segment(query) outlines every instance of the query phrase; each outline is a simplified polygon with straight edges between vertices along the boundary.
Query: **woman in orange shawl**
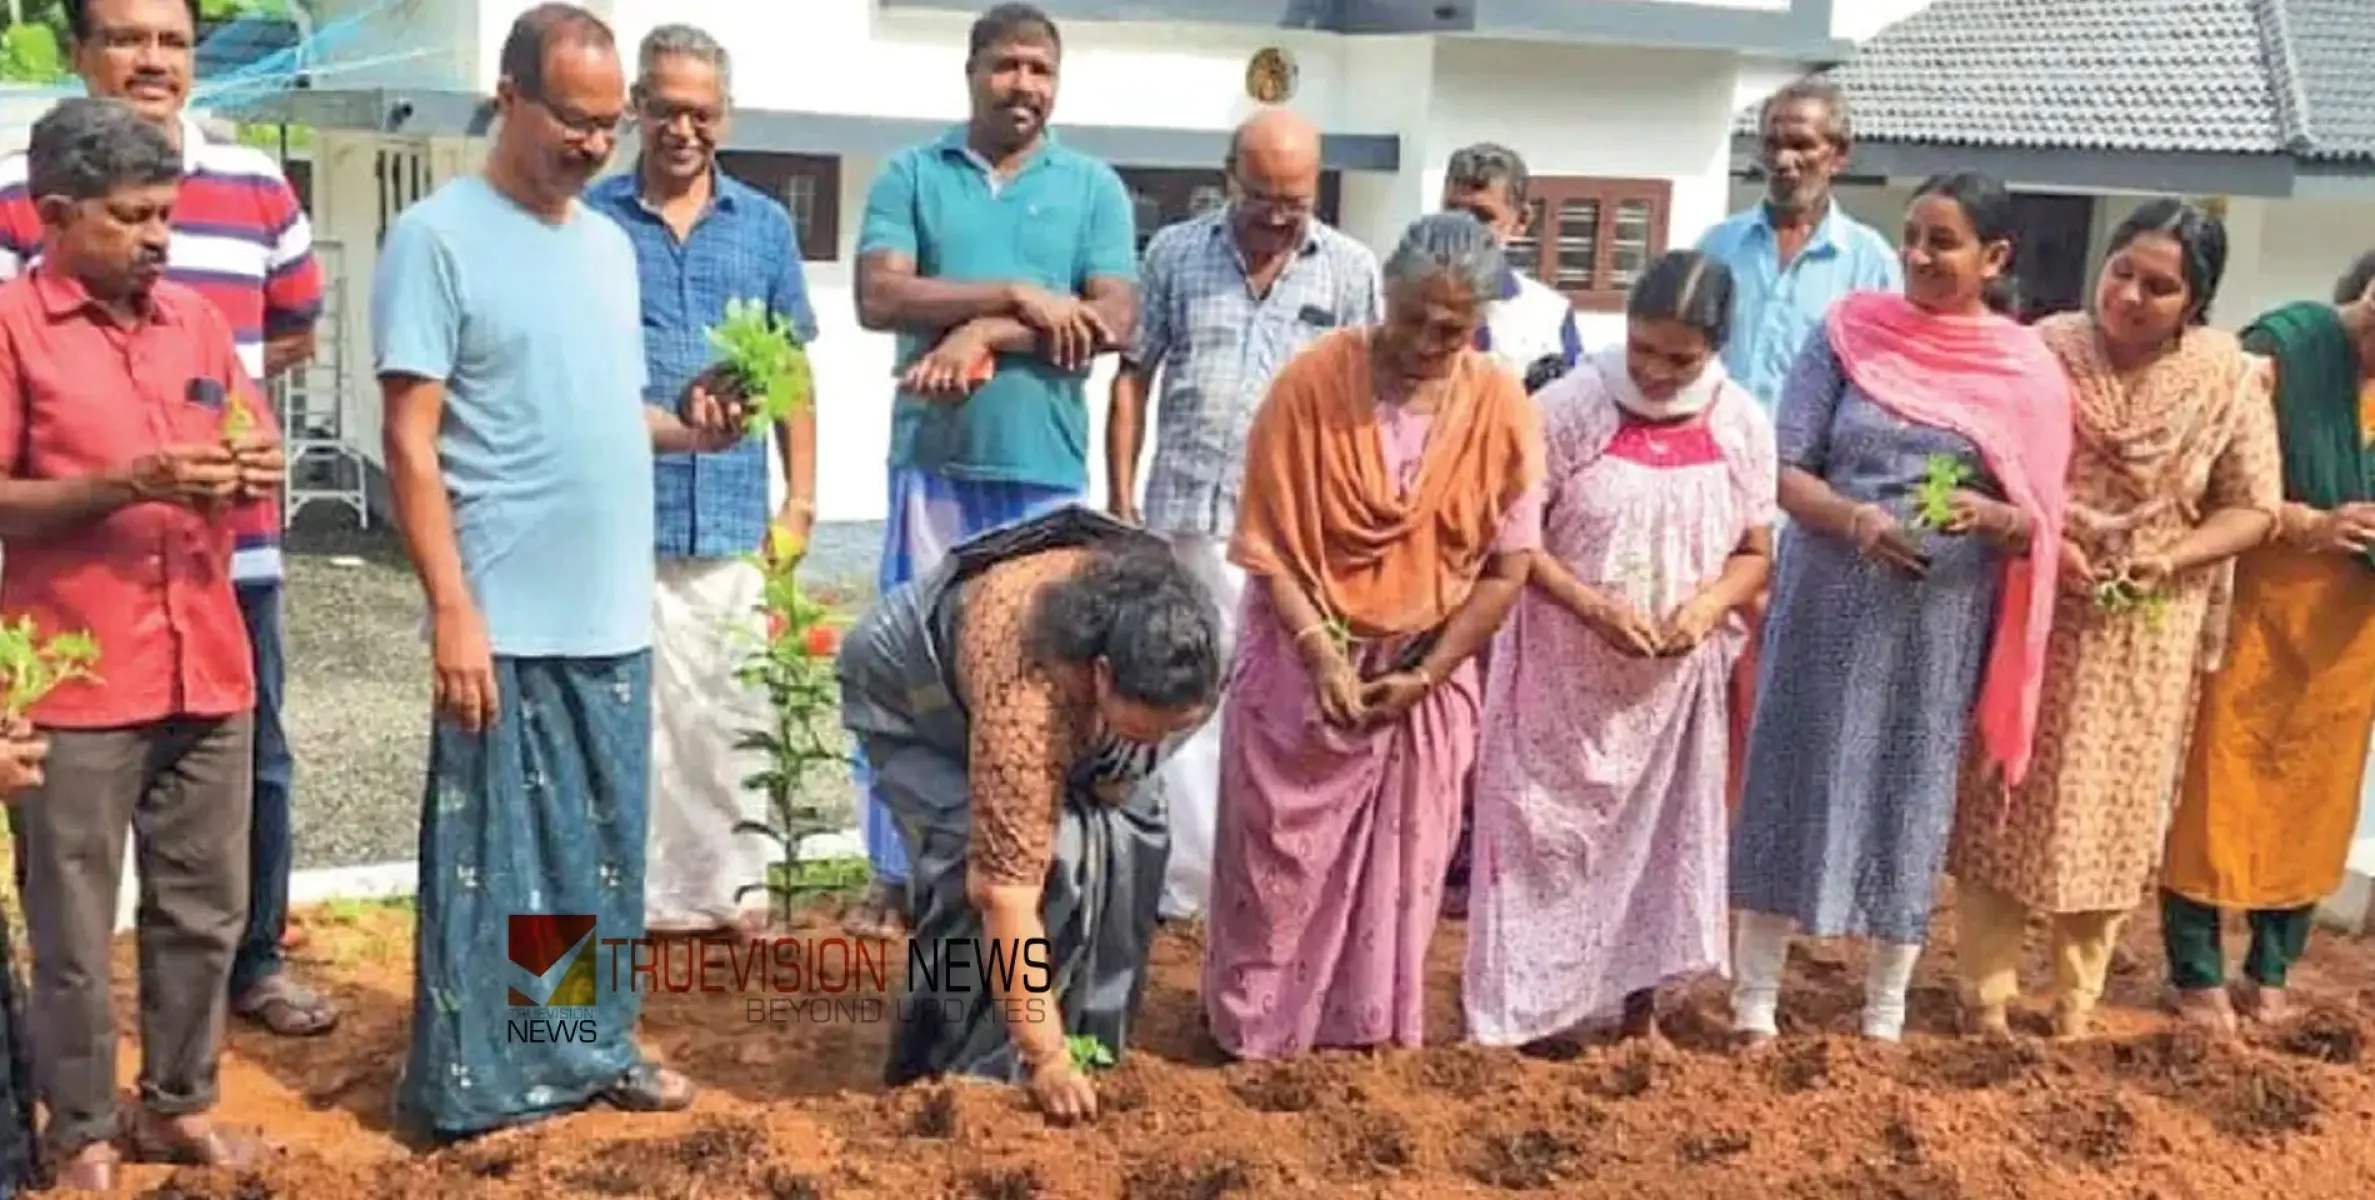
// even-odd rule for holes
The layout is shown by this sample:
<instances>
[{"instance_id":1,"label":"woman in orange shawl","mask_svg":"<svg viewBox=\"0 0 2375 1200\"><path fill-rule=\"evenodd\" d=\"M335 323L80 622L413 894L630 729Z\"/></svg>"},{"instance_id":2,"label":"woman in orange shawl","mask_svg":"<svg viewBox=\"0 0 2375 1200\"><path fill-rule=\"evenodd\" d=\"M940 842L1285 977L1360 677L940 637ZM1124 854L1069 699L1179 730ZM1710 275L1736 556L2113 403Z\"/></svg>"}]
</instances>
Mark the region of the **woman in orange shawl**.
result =
<instances>
[{"instance_id":1,"label":"woman in orange shawl","mask_svg":"<svg viewBox=\"0 0 2375 1200\"><path fill-rule=\"evenodd\" d=\"M1413 224L1387 263L1384 325L1335 333L1315 344L1280 372L1250 431L1239 519L1229 558L1251 576L1223 718L1220 810L1202 992L1211 1033L1230 1054L1258 1060L1296 1055L1318 1046L1417 1045L1423 1032L1423 968L1459 823L1460 788L1476 753L1481 690L1472 657L1496 630L1524 585L1530 552L1539 545L1543 448L1538 416L1518 381L1472 348L1475 330L1507 271L1493 234L1465 214L1435 214Z\"/></svg>"}]
</instances>

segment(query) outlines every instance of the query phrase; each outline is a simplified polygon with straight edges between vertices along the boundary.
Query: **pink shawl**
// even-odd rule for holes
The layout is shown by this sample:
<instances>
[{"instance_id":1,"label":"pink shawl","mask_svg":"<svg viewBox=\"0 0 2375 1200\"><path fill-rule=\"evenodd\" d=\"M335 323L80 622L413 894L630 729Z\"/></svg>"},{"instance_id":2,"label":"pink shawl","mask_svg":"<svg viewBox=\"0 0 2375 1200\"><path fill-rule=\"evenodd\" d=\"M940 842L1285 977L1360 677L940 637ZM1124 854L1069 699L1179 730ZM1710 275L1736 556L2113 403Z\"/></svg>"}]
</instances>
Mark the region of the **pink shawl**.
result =
<instances>
[{"instance_id":1,"label":"pink shawl","mask_svg":"<svg viewBox=\"0 0 2375 1200\"><path fill-rule=\"evenodd\" d=\"M2031 521L2030 553L2007 562L1991 652L1978 697L1977 729L1986 758L2002 768L2006 784L2019 784L2029 767L2054 607L2073 438L2071 387L2057 359L2036 332L2002 316L1946 316L1925 311L1896 293L1865 292L1838 301L1827 314L1827 335L1849 379L1872 400L1906 421L1954 432L1975 444L2007 496Z\"/></svg>"}]
</instances>

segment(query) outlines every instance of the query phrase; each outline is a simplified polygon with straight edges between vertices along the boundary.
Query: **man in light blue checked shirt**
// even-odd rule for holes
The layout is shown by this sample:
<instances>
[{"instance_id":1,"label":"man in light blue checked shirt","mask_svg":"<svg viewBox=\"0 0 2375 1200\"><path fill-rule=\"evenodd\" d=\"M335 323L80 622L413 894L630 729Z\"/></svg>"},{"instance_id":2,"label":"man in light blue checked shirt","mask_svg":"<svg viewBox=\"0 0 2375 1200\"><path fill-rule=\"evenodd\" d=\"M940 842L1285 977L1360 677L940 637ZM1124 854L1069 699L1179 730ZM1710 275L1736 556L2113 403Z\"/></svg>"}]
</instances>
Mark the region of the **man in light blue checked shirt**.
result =
<instances>
[{"instance_id":1,"label":"man in light blue checked shirt","mask_svg":"<svg viewBox=\"0 0 2375 1200\"><path fill-rule=\"evenodd\" d=\"M735 830L739 821L766 816L742 782L765 765L734 743L767 720L765 699L735 675L760 636L761 575L743 556L762 547L770 521L769 441L781 452L787 495L773 521L804 542L814 520L815 434L812 404L773 430L719 453L656 455L654 486L656 572L653 623L651 798L645 890L647 927L658 935L718 932L765 919L768 842ZM758 300L808 344L816 335L795 227L782 204L722 173L713 162L729 116L730 63L725 50L707 32L670 24L653 30L642 44L632 97L643 151L631 171L595 183L585 199L624 228L637 256L648 376L647 403L667 407L716 357L707 337L732 299Z\"/></svg>"},{"instance_id":2,"label":"man in light blue checked shirt","mask_svg":"<svg viewBox=\"0 0 2375 1200\"><path fill-rule=\"evenodd\" d=\"M1226 167L1233 197L1227 206L1157 232L1144 253L1140 325L1112 386L1107 429L1108 506L1116 515L1169 537L1182 561L1213 594L1221 617L1224 661L1230 651L1244 575L1225 558L1242 485L1246 436L1273 377L1301 349L1332 329L1373 323L1380 318L1379 262L1367 248L1316 219L1321 151L1319 130L1301 116L1270 109L1249 119L1234 133ZM1208 723L1160 771L1170 806L1172 849L1159 912L1171 920L1201 913L1208 888L1218 796L1219 721ZM1149 399L1161 380L1153 466L1140 507L1137 482Z\"/></svg>"}]
</instances>

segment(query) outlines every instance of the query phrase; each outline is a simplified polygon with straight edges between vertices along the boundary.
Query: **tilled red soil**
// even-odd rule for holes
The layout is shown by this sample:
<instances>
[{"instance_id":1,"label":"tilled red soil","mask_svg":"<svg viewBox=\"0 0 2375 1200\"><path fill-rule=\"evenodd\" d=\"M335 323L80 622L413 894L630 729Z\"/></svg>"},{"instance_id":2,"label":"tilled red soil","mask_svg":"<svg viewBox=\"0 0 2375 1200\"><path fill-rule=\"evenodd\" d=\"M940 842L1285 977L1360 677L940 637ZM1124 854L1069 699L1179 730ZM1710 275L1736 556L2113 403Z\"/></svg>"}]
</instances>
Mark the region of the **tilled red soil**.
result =
<instances>
[{"instance_id":1,"label":"tilled red soil","mask_svg":"<svg viewBox=\"0 0 2375 1200\"><path fill-rule=\"evenodd\" d=\"M693 1112L643 1117L601 1110L426 1155L405 1150L385 1129L409 1002L408 915L387 912L314 923L311 972L333 983L349 1019L327 1040L290 1043L239 1030L225 1075L227 1120L263 1126L292 1152L268 1171L239 1178L144 1168L135 1185L158 1197L700 1197L1105 1198L1184 1200L1276 1195L1435 1197L1535 1192L1568 1196L1877 1198L2342 1196L2367 1194L2375 1172L2375 1073L2362 1058L2375 1025L2375 946L2321 933L2297 983L2307 1003L2293 1023L2228 1044L2180 1030L2157 1011L2158 930L2145 918L2130 932L2099 1040L2074 1046L1982 1043L1956 1038L1949 921L1915 982L1911 1035L1900 1049L1854 1038L1863 964L1851 945L1803 946L1793 960L1780 1043L1751 1055L1724 1049L1724 990L1710 982L1679 998L1665 1024L1670 1048L1581 1044L1531 1056L1456 1044L1460 926L1446 925L1434 948L1433 1047L1416 1053L1330 1054L1287 1065L1223 1065L1196 1025L1194 931L1167 933L1159 945L1135 1053L1101 1084L1106 1112L1089 1128L1048 1129L1013 1088L934 1084L885 1095L877 1084L885 1024L750 1025L737 996L662 995L648 1009L646 1044L706 1087ZM118 979L126 1018L133 993Z\"/></svg>"}]
</instances>

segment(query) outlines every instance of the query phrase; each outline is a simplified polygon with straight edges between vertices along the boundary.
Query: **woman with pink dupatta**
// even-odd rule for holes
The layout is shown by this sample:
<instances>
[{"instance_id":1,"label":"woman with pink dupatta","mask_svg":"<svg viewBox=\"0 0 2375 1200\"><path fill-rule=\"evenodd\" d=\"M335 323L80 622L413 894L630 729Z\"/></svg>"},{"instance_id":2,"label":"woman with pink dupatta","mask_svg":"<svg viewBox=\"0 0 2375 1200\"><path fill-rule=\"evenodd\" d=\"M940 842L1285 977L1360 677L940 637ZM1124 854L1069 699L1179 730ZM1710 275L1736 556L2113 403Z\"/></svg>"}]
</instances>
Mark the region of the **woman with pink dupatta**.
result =
<instances>
[{"instance_id":1,"label":"woman with pink dupatta","mask_svg":"<svg viewBox=\"0 0 2375 1200\"><path fill-rule=\"evenodd\" d=\"M1465 214L1437 214L1416 221L1385 265L1386 313L1382 326L1329 334L1281 371L1252 425L1231 560L1248 572L1238 646L1224 705L1218 827L1201 994L1210 1031L1225 1052L1248 1060L1290 1057L1318 1047L1418 1045L1423 1035L1425 962L1460 821L1461 785L1475 758L1481 689L1472 656L1495 632L1524 584L1532 550L1539 544L1543 447L1538 416L1517 379L1471 347L1475 331L1508 270L1491 231Z\"/></svg>"},{"instance_id":2,"label":"woman with pink dupatta","mask_svg":"<svg viewBox=\"0 0 2375 1200\"><path fill-rule=\"evenodd\" d=\"M1781 537L1743 791L1731 846L1736 1030L1753 1042L1774 1036L1779 985L1792 935L1869 939L1864 1035L1893 1042L1903 1034L1906 990L1925 938L1954 817L1958 779L1968 742L1990 770L2017 784L2027 771L2054 604L2072 434L2070 388L2057 360L2034 332L2002 316L2014 223L2010 194L1989 177L1959 172L1926 181L1909 207L1902 235L1906 294L1862 293L1840 301L1802 354L1776 410L1780 503L1791 519Z\"/></svg>"}]
</instances>

